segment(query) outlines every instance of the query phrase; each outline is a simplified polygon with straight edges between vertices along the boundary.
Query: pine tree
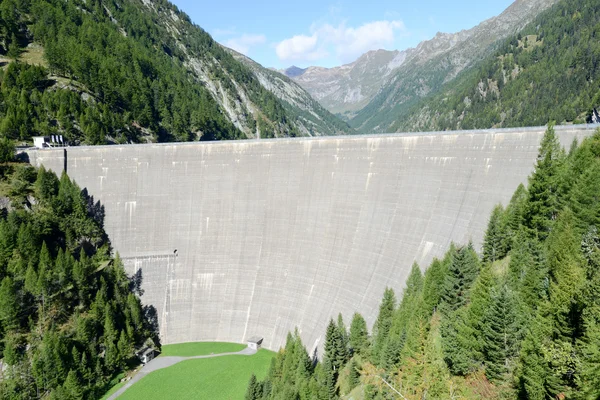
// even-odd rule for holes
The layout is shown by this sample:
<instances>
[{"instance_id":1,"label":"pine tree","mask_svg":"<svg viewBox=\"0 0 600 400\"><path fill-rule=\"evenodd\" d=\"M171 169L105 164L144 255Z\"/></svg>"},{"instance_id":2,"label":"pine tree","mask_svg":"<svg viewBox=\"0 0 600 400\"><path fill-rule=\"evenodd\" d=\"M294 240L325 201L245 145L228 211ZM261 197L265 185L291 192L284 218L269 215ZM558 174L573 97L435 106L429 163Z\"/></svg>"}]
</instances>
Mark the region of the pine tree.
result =
<instances>
[{"instance_id":1,"label":"pine tree","mask_svg":"<svg viewBox=\"0 0 600 400\"><path fill-rule=\"evenodd\" d=\"M65 381L63 386L64 392L64 400L81 400L84 398L83 393L82 386L77 374L74 370L70 370Z\"/></svg>"},{"instance_id":2,"label":"pine tree","mask_svg":"<svg viewBox=\"0 0 600 400\"><path fill-rule=\"evenodd\" d=\"M349 389L351 390L357 386L360 382L360 373L359 366L355 359L353 358L350 364L349 377L349 383L350 387Z\"/></svg>"},{"instance_id":3,"label":"pine tree","mask_svg":"<svg viewBox=\"0 0 600 400\"><path fill-rule=\"evenodd\" d=\"M8 49L7 56L15 60L19 58L21 51L18 40L15 34L13 32L9 45L8 44Z\"/></svg>"},{"instance_id":4,"label":"pine tree","mask_svg":"<svg viewBox=\"0 0 600 400\"><path fill-rule=\"evenodd\" d=\"M544 135L540 147L534 173L529 178L529 199L527 208L525 212L525 222L530 229L542 239L545 239L549 233L552 222L556 219L559 209L559 175L565 156L554 130L553 124L550 124Z\"/></svg>"},{"instance_id":5,"label":"pine tree","mask_svg":"<svg viewBox=\"0 0 600 400\"><path fill-rule=\"evenodd\" d=\"M550 284L549 291L554 321L554 334L568 341L572 341L572 335L582 331L581 306L581 297L586 281L584 265L584 260L581 254L581 237L576 233L574 215L567 209L561 215L546 242L548 249L547 263L550 277Z\"/></svg>"},{"instance_id":6,"label":"pine tree","mask_svg":"<svg viewBox=\"0 0 600 400\"><path fill-rule=\"evenodd\" d=\"M549 311L549 303L544 303L538 308L537 315L530 325L527 333L522 343L520 354L521 366L521 370L519 376L519 387L521 396L533 400L544 400L548 398L554 398L560 391L560 382L554 374L546 358L547 354L548 342L551 335L552 325L550 318L548 317Z\"/></svg>"},{"instance_id":7,"label":"pine tree","mask_svg":"<svg viewBox=\"0 0 600 400\"><path fill-rule=\"evenodd\" d=\"M501 205L497 205L492 212L485 235L483 247L483 261L493 262L502 258L506 255L506 250L505 246L506 242L506 236L504 224L504 210Z\"/></svg>"},{"instance_id":8,"label":"pine tree","mask_svg":"<svg viewBox=\"0 0 600 400\"><path fill-rule=\"evenodd\" d=\"M368 332L366 322L362 316L358 313L354 313L351 324L350 328L349 343L350 347L355 354L359 354L364 355L368 348Z\"/></svg>"},{"instance_id":9,"label":"pine tree","mask_svg":"<svg viewBox=\"0 0 600 400\"><path fill-rule=\"evenodd\" d=\"M445 280L447 269L444 263L438 259L434 259L432 263L425 273L423 287L423 300L425 309L429 313L433 313L434 310L438 305L441 299L442 290ZM451 253L454 250L450 250Z\"/></svg>"},{"instance_id":10,"label":"pine tree","mask_svg":"<svg viewBox=\"0 0 600 400\"><path fill-rule=\"evenodd\" d=\"M572 191L572 208L578 220L578 224L581 228L586 229L590 226L600 226L600 197L598 194L598 189L600 186L600 159L595 159L578 180Z\"/></svg>"},{"instance_id":11,"label":"pine tree","mask_svg":"<svg viewBox=\"0 0 600 400\"><path fill-rule=\"evenodd\" d=\"M444 308L449 311L453 311L464 305L468 302L470 295L470 289L472 284L479 272L479 263L478 258L471 245L457 249L453 254L452 261L449 266L448 272L445 277L444 285L442 289L442 300L444 304Z\"/></svg>"},{"instance_id":12,"label":"pine tree","mask_svg":"<svg viewBox=\"0 0 600 400\"><path fill-rule=\"evenodd\" d=\"M511 360L516 354L520 328L517 306L513 294L510 290L507 285L503 285L492 294L492 300L491 305L485 316L484 333L484 342L483 351L485 356L486 374L489 379L497 381L503 380L510 371L510 364Z\"/></svg>"},{"instance_id":13,"label":"pine tree","mask_svg":"<svg viewBox=\"0 0 600 400\"><path fill-rule=\"evenodd\" d=\"M342 313L338 313L337 325L340 337L340 341L338 347L338 351L342 359L344 364L348 361L349 355L349 337L348 332L344 323Z\"/></svg>"},{"instance_id":14,"label":"pine tree","mask_svg":"<svg viewBox=\"0 0 600 400\"><path fill-rule=\"evenodd\" d=\"M382 350L388 336L392 323L392 319L396 303L395 294L391 288L386 288L384 294L382 302L379 309L379 313L373 329L372 359L376 361L380 360Z\"/></svg>"},{"instance_id":15,"label":"pine tree","mask_svg":"<svg viewBox=\"0 0 600 400\"><path fill-rule=\"evenodd\" d=\"M257 388L260 384L257 381L256 377L254 373L252 373L252 374L249 381L244 399L247 400L260 400L260 396L259 398L257 391L258 392Z\"/></svg>"},{"instance_id":16,"label":"pine tree","mask_svg":"<svg viewBox=\"0 0 600 400\"><path fill-rule=\"evenodd\" d=\"M19 319L18 317L20 305L18 300L17 295L13 281L8 275L2 281L0 285L0 324L4 329L6 331L10 331L19 327Z\"/></svg>"}]
</instances>

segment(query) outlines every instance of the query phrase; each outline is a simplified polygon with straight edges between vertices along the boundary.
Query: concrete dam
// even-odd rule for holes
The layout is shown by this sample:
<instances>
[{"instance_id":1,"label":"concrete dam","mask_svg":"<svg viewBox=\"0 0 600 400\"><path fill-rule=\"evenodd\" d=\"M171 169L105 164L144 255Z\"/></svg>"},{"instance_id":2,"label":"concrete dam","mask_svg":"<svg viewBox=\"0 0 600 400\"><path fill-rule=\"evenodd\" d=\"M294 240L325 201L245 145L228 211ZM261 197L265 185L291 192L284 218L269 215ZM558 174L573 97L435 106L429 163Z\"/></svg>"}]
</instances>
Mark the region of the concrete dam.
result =
<instances>
[{"instance_id":1,"label":"concrete dam","mask_svg":"<svg viewBox=\"0 0 600 400\"><path fill-rule=\"evenodd\" d=\"M31 162L61 173L66 166L68 174L106 207L105 227L114 247L124 260L128 275L142 269L144 294L142 300L157 307L162 344L195 341L219 341L242 342L255 335L264 337L264 347L276 350L284 344L287 332L297 327L309 351L323 344L327 322L341 311L348 326L353 312L360 312L372 328L385 287L393 287L399 297L414 261L425 269L434 257L442 257L452 241L465 245L471 239L479 250L492 208L499 203L507 204L518 185L526 181L533 168L545 127L502 130L219 142L78 147L27 151ZM595 126L556 127L563 146L593 133Z\"/></svg>"}]
</instances>

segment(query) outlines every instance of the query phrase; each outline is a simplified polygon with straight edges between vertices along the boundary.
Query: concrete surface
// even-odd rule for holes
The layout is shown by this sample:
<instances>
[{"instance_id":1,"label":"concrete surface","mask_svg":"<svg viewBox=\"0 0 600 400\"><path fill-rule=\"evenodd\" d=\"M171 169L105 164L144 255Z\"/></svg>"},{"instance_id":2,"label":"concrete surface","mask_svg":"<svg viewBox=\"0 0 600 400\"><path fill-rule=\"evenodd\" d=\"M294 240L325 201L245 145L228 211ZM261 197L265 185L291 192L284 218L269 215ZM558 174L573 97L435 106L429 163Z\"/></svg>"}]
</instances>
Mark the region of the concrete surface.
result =
<instances>
[{"instance_id":1,"label":"concrete surface","mask_svg":"<svg viewBox=\"0 0 600 400\"><path fill-rule=\"evenodd\" d=\"M448 249L450 242L467 243L471 238L479 249L491 210L498 203L507 204L519 183L525 182L533 167L545 127L503 130L277 140L111 146L68 148L66 163L62 150L29 150L30 162L61 172L65 164L70 175L106 206L106 231L125 262L129 275L142 268L144 295L142 300L158 308L162 342L214 341L243 342L255 334L264 337L263 346L274 351L284 344L287 332L297 327L310 352L323 340L328 320L342 311L348 326L355 310L361 313L372 327L386 285L400 293L414 260L424 268ZM592 126L557 127L562 144L569 146L574 138L592 134Z\"/></svg>"},{"instance_id":2,"label":"concrete surface","mask_svg":"<svg viewBox=\"0 0 600 400\"><path fill-rule=\"evenodd\" d=\"M235 352L186 357L172 356L159 357L155 358L142 367L126 384L108 398L107 400L114 400L124 393L127 389L136 383L151 372L161 369L169 367L185 360L210 358L233 355L243 355L247 356L256 354L258 350L254 350L247 347L239 352Z\"/></svg>"}]
</instances>

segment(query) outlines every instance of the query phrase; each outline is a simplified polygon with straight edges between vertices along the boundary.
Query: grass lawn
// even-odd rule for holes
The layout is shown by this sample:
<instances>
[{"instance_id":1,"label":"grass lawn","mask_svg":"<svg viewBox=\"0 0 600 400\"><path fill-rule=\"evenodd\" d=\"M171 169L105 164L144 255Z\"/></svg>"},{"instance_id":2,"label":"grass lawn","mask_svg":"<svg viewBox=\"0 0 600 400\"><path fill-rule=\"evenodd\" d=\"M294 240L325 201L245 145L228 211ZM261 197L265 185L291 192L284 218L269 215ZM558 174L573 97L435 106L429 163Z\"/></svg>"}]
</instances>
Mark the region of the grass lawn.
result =
<instances>
[{"instance_id":1,"label":"grass lawn","mask_svg":"<svg viewBox=\"0 0 600 400\"><path fill-rule=\"evenodd\" d=\"M123 393L118 400L206 399L217 400L234 400L243 399L250 376L253 372L259 379L263 379L267 373L275 353L261 348L257 354L250 356L227 356L212 358L187 360L170 367L152 372Z\"/></svg>"},{"instance_id":2,"label":"grass lawn","mask_svg":"<svg viewBox=\"0 0 600 400\"><path fill-rule=\"evenodd\" d=\"M161 356L191 356L206 355L242 351L246 346L246 345L234 343L216 342L194 342L192 343L186 343L167 345L163 345L161 349Z\"/></svg>"}]
</instances>

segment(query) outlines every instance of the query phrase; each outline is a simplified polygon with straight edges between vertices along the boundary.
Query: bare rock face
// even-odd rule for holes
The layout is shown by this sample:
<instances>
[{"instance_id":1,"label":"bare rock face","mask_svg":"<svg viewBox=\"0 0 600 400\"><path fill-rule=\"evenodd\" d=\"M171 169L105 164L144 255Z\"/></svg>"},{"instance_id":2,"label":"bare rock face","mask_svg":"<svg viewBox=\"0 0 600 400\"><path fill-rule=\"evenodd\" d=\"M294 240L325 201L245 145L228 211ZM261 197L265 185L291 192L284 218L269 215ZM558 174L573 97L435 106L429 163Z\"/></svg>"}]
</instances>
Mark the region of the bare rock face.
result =
<instances>
[{"instance_id":1,"label":"bare rock face","mask_svg":"<svg viewBox=\"0 0 600 400\"><path fill-rule=\"evenodd\" d=\"M388 76L397 68L403 64L408 52L377 50L366 53L353 63L334 68L312 67L302 69L291 67L281 72L293 79L304 88L327 109L334 113L344 114L348 117L352 117L355 112L366 106L377 93Z\"/></svg>"},{"instance_id":2,"label":"bare rock face","mask_svg":"<svg viewBox=\"0 0 600 400\"><path fill-rule=\"evenodd\" d=\"M265 68L251 59L231 49L224 47L238 61L250 68L262 86L276 96L284 105L290 114L294 116L294 122L302 136L322 136L355 133L350 126L328 111L303 88L293 80L273 70ZM293 76L301 74L305 71L296 67L292 67L285 71Z\"/></svg>"},{"instance_id":3,"label":"bare rock face","mask_svg":"<svg viewBox=\"0 0 600 400\"><path fill-rule=\"evenodd\" d=\"M12 211L13 209L12 203L10 199L7 197L0 197L0 210L5 210L8 212Z\"/></svg>"},{"instance_id":4,"label":"bare rock face","mask_svg":"<svg viewBox=\"0 0 600 400\"><path fill-rule=\"evenodd\" d=\"M343 114L357 130L364 132L387 132L391 124L395 122L393 112L404 104L410 103L437 90L443 85L453 80L460 72L473 65L494 50L494 44L521 30L539 14L555 4L559 0L517 0L501 14L482 22L474 28L454 33L437 33L434 38L420 43L417 47L401 51L376 50L366 53L353 63L333 68L310 67L304 70L293 68L281 71L296 81L326 108L332 112Z\"/></svg>"}]
</instances>

